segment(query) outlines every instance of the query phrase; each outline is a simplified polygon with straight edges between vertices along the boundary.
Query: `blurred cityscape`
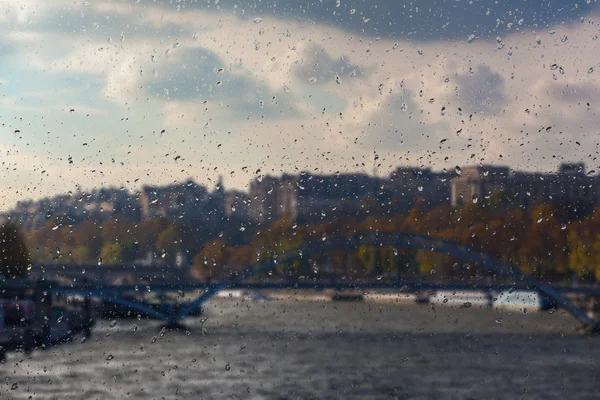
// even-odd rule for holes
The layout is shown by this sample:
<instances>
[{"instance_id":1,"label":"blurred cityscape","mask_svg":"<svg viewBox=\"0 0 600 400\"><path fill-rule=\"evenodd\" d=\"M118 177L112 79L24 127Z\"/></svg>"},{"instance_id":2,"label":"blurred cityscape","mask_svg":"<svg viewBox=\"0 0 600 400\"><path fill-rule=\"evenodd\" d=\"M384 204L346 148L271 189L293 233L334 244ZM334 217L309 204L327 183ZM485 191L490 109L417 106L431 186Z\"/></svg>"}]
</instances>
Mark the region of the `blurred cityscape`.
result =
<instances>
[{"instance_id":1,"label":"blurred cityscape","mask_svg":"<svg viewBox=\"0 0 600 400\"><path fill-rule=\"evenodd\" d=\"M575 274L595 280L599 274L589 267L600 254L600 249L590 253L595 237L578 231L600 232L584 225L570 226L572 221L600 224L600 214L593 212L600 204L600 178L581 163L560 165L556 173L523 172L500 166L470 166L439 172L426 168L399 167L386 178L360 173L350 174L316 175L304 172L296 175L261 176L250 182L248 192L226 189L220 178L214 189L199 185L192 180L167 186L146 186L134 194L123 188L99 188L87 193L79 189L73 193L37 200L22 201L5 215L25 231L34 262L47 263L96 264L133 263L142 265L161 264L183 267L196 266L204 274L219 275L209 267L229 265L230 270L250 263L274 243L282 249L298 242L300 235L305 240L351 232L408 231L455 241L481 249L520 266L530 272L549 278L561 279ZM407 254L405 258L424 274L434 266L454 265L448 257L431 254ZM361 262L359 249L355 268L378 273L385 271L384 261ZM559 248L570 248L554 258L552 251ZM352 268L353 261L343 260L345 272ZM531 235L539 231L539 237L519 238L519 235ZM515 240L520 248L510 249ZM390 261L383 253L379 258Z\"/></svg>"},{"instance_id":2,"label":"blurred cityscape","mask_svg":"<svg viewBox=\"0 0 600 400\"><path fill-rule=\"evenodd\" d=\"M578 203L582 206L600 205L600 177L591 175L594 171L586 174L585 165L581 164L562 164L556 174L513 171L508 167L482 166L457 167L454 171L435 172L428 168L398 168L386 179L362 173L353 174L317 175L302 173L295 175L284 174L280 177L264 176L250 182L248 193L236 190L226 190L221 179L212 190L191 180L183 183L166 186L144 186L141 191L134 193L119 188L98 188L88 193L80 191L37 200L21 201L5 215L28 231L42 227L51 219L57 219L62 224L75 225L87 220L103 221L121 215L137 221L155 217L164 217L184 222L197 220L217 224L226 219L234 219L240 222L262 224L285 217L302 223L330 220L338 216L374 213L373 207L367 207L369 200L374 200L379 214L399 214L414 206L433 207L443 204L460 205L491 197L494 193L505 192L511 202L526 207L537 201Z\"/></svg>"}]
</instances>

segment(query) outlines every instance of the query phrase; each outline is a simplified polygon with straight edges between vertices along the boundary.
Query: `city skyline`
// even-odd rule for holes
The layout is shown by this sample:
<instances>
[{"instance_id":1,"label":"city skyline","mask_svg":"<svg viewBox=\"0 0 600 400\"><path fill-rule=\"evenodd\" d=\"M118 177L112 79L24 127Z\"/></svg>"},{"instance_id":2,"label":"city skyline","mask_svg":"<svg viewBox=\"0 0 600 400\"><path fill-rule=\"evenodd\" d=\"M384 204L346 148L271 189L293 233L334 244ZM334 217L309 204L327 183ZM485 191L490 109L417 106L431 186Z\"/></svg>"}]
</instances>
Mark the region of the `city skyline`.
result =
<instances>
[{"instance_id":1,"label":"city skyline","mask_svg":"<svg viewBox=\"0 0 600 400\"><path fill-rule=\"evenodd\" d=\"M561 163L555 171L546 173L516 170L506 166L474 165L436 171L429 168L400 166L386 176L362 173L318 174L303 172L295 174L268 175L255 178L248 183L246 191L228 188L220 176L214 187L207 187L190 179L168 185L145 185L138 191L130 191L122 187L99 187L87 192L81 189L38 200L20 201L4 214L27 230L38 229L57 217L60 224L76 225L88 219L103 221L119 215L140 221L158 216L181 221L202 221L216 225L225 224L225 219L238 223L264 224L283 218L302 221L322 220L349 215L364 215L366 202L375 200L376 208L389 215L401 214L416 205L431 207L446 204L454 207L505 192L515 205L528 206L538 201L577 202L584 210L588 206L600 206L600 176L593 171L587 171L584 163Z\"/></svg>"},{"instance_id":2,"label":"city skyline","mask_svg":"<svg viewBox=\"0 0 600 400\"><path fill-rule=\"evenodd\" d=\"M329 176L340 175L363 175L380 179L389 179L398 169L429 170L433 173L447 173L453 176L460 176L456 172L456 167L463 168L475 167L508 168L509 173L540 174L556 174L560 165L577 165L583 162L563 162L554 166L554 169L546 170L528 170L513 168L505 164L493 164L461 165L438 169L423 165L398 165L392 168L386 174L378 168L375 175L373 167L355 171L336 171L329 173L313 172L305 170L292 173L285 171L262 174L258 174L251 178L244 184L240 186L228 186L227 178L222 175L216 175L212 178L208 178L208 185L191 176L169 182L159 184L150 182L145 184L140 184L131 188L125 185L94 186L87 188L76 183L74 190L60 191L35 198L20 198L13 203L0 210L0 214L12 211L21 203L37 202L48 199L81 195L92 195L104 190L124 191L131 195L140 194L147 187L155 187L162 188L172 186L182 186L188 182L192 182L205 188L209 192L219 187L223 187L229 192L235 192L248 193L252 183L267 178L279 179L286 176L295 176L303 174ZM584 162L585 176L596 177L600 176L596 170L589 168Z\"/></svg>"}]
</instances>

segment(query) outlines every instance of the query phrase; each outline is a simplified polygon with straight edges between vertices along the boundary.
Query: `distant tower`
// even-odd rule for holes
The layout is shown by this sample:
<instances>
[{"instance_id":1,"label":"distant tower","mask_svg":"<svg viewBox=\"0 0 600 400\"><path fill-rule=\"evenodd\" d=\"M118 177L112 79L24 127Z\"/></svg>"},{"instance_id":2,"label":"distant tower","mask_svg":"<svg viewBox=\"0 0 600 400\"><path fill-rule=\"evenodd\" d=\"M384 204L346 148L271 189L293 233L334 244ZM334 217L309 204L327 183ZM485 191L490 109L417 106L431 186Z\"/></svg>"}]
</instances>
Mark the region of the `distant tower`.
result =
<instances>
[{"instance_id":1,"label":"distant tower","mask_svg":"<svg viewBox=\"0 0 600 400\"><path fill-rule=\"evenodd\" d=\"M221 176L220 174L217 182L215 186L215 192L218 193L224 192L224 187L222 174Z\"/></svg>"},{"instance_id":2,"label":"distant tower","mask_svg":"<svg viewBox=\"0 0 600 400\"><path fill-rule=\"evenodd\" d=\"M225 215L225 192L223 180L222 176L220 175L216 184L213 192L211 197L212 197L215 210L216 214L221 217Z\"/></svg>"}]
</instances>

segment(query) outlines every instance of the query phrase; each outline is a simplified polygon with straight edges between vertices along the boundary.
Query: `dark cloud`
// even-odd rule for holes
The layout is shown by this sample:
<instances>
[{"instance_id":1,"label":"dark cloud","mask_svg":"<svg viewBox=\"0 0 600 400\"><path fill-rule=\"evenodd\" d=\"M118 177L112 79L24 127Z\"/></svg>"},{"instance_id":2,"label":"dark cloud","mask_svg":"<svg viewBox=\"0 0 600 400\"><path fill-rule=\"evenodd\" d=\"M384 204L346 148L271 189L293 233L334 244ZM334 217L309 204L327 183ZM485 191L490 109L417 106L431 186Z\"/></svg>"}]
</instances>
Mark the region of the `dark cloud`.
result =
<instances>
[{"instance_id":1,"label":"dark cloud","mask_svg":"<svg viewBox=\"0 0 600 400\"><path fill-rule=\"evenodd\" d=\"M322 46L313 44L306 49L303 56L303 63L296 68L295 72L299 79L306 82L312 82L316 84L321 84L330 83L339 78L340 83L345 80L351 75L354 77L362 77L366 73L356 65L351 64L349 60L345 57L338 59L333 59Z\"/></svg>"},{"instance_id":2,"label":"dark cloud","mask_svg":"<svg viewBox=\"0 0 600 400\"><path fill-rule=\"evenodd\" d=\"M341 0L338 8L335 0L312 0L308 2L293 0L253 0L187 1L158 0L154 3L124 0L137 15L141 15L150 7L160 7L166 10L181 12L189 10L200 10L215 16L237 16L242 19L253 19L258 16L290 19L323 24L344 29L358 35L387 38L410 39L417 41L444 40L466 40L471 34L484 40L519 30L543 30L557 24L566 24L576 21L599 9L600 5L595 1L588 4L584 1L574 2L555 1L491 0L458 1L442 0ZM135 18L109 11L99 12L88 7L59 7L40 18L34 18L34 26L39 30L81 35L99 34L107 36L118 35L123 32L126 37L146 36L156 33L156 27L139 21ZM175 38L182 33L182 24L166 21L161 25L161 32Z\"/></svg>"},{"instance_id":3,"label":"dark cloud","mask_svg":"<svg viewBox=\"0 0 600 400\"><path fill-rule=\"evenodd\" d=\"M482 38L492 38L517 29L534 29L541 30L553 25L577 20L600 8L597 3L555 1L491 0L458 1L440 0L341 0L338 8L335 0L312 0L308 2L293 0L221 0L216 4L212 1L185 4L182 9L206 9L226 14L244 15L242 18L253 18L257 15L271 15L275 17L294 18L335 26L360 34L397 38L412 38L416 40L465 39L472 34ZM171 8L183 6L178 3L163 1L163 6Z\"/></svg>"},{"instance_id":4,"label":"dark cloud","mask_svg":"<svg viewBox=\"0 0 600 400\"><path fill-rule=\"evenodd\" d=\"M489 66L480 64L470 71L460 75L455 78L457 85L457 92L459 99L459 106L465 111L470 113L474 112L489 115L494 114L502 110L507 101L504 91L504 80L502 76L492 70Z\"/></svg>"},{"instance_id":5,"label":"dark cloud","mask_svg":"<svg viewBox=\"0 0 600 400\"><path fill-rule=\"evenodd\" d=\"M230 115L242 119L252 115L259 115L272 119L277 118L298 117L301 113L295 106L295 101L289 94L283 91L273 91L266 85L259 83L248 77L237 75L228 69L220 58L208 50L202 49L193 49L185 52L183 56L173 61L166 61L159 70L166 71L150 81L147 85L147 91L156 96L165 97L171 100L195 100L199 102L205 101L222 103L223 108L227 109Z\"/></svg>"}]
</instances>

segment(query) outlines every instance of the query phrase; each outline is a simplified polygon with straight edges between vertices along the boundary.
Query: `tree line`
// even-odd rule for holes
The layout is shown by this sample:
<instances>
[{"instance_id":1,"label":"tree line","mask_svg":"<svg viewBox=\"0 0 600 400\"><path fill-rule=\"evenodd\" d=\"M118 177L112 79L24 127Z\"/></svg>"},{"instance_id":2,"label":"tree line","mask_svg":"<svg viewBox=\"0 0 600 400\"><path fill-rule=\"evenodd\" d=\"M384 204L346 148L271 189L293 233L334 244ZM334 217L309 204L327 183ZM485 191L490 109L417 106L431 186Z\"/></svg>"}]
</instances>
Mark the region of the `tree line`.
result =
<instances>
[{"instance_id":1,"label":"tree line","mask_svg":"<svg viewBox=\"0 0 600 400\"><path fill-rule=\"evenodd\" d=\"M457 207L442 205L434 208L418 205L400 215L389 215L384 212L362 213L360 217L349 216L303 224L284 218L264 227L225 220L219 227L202 226L201 222L180 222L161 217L137 221L122 217L103 222L88 220L76 225L62 225L55 219L49 219L46 225L26 235L25 240L34 263L110 264L115 263L131 263L152 255L156 262L173 265L178 254L183 254L193 266L194 275L202 279L223 279L258 261L268 259L274 263L273 272L307 278L329 276L369 279L393 279L398 276L443 279L462 279L486 274L481 268L449 256L426 250L415 250L399 247L363 246L352 251L340 250L296 261L291 265L277 265L277 259L310 241L360 233L405 232L449 240L488 253L518 267L524 272L545 280L562 281L577 279L590 282L600 280L600 209L576 204L535 203L528 207L514 205L502 193Z\"/></svg>"}]
</instances>

